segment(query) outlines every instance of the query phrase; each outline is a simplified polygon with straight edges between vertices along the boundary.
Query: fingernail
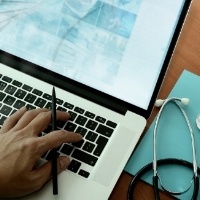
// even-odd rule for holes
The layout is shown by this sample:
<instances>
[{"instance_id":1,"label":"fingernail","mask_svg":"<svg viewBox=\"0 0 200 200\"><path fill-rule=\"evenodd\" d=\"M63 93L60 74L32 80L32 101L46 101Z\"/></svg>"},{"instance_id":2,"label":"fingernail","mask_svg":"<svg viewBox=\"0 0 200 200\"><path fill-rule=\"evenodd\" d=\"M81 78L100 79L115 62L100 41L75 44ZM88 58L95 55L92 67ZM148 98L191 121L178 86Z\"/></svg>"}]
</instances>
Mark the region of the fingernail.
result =
<instances>
[{"instance_id":1,"label":"fingernail","mask_svg":"<svg viewBox=\"0 0 200 200\"><path fill-rule=\"evenodd\" d=\"M83 138L83 136L79 133L75 133L81 138Z\"/></svg>"},{"instance_id":2,"label":"fingernail","mask_svg":"<svg viewBox=\"0 0 200 200\"><path fill-rule=\"evenodd\" d=\"M64 158L60 159L59 164L60 169L62 170L66 169L70 161L69 162L69 158L65 157L67 158Z\"/></svg>"},{"instance_id":3,"label":"fingernail","mask_svg":"<svg viewBox=\"0 0 200 200\"><path fill-rule=\"evenodd\" d=\"M27 110L26 106L24 106L19 109L21 110Z\"/></svg>"}]
</instances>

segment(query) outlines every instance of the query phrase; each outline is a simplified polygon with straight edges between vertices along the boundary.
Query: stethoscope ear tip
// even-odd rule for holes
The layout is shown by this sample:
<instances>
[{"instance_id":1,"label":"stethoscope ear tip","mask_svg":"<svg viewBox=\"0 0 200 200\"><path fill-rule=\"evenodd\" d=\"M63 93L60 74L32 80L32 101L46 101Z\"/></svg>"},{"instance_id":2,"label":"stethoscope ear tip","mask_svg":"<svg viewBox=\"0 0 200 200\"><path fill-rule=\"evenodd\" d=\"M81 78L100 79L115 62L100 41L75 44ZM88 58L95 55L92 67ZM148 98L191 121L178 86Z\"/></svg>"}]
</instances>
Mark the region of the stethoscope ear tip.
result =
<instances>
[{"instance_id":1,"label":"stethoscope ear tip","mask_svg":"<svg viewBox=\"0 0 200 200\"><path fill-rule=\"evenodd\" d=\"M154 107L161 107L163 105L164 101L165 100L159 99L157 99L154 105L156 106Z\"/></svg>"},{"instance_id":2,"label":"stethoscope ear tip","mask_svg":"<svg viewBox=\"0 0 200 200\"><path fill-rule=\"evenodd\" d=\"M188 105L190 100L188 99L190 98L180 98L182 99L178 98L171 98L169 99L164 100L162 99L157 99L154 105L156 106L154 107L161 107L166 100L168 101L173 100L179 100L180 101L182 105Z\"/></svg>"},{"instance_id":3,"label":"stethoscope ear tip","mask_svg":"<svg viewBox=\"0 0 200 200\"><path fill-rule=\"evenodd\" d=\"M187 98L183 98L182 97L181 102L183 105L188 105L189 103L189 99Z\"/></svg>"}]
</instances>

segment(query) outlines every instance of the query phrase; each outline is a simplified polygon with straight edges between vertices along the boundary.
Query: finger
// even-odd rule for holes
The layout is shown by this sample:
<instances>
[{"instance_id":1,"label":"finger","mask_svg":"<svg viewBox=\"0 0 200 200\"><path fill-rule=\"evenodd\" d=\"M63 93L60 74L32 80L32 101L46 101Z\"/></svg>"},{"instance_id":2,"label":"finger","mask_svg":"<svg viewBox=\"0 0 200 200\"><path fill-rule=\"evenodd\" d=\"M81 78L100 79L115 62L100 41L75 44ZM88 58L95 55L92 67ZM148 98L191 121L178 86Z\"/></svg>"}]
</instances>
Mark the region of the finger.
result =
<instances>
[{"instance_id":1,"label":"finger","mask_svg":"<svg viewBox=\"0 0 200 200\"><path fill-rule=\"evenodd\" d=\"M29 110L26 112L24 114L19 120L15 127L14 126L15 130L19 130L22 129L28 125L34 118L40 114L40 113L49 111L48 109L44 108L39 108L37 109Z\"/></svg>"},{"instance_id":2,"label":"finger","mask_svg":"<svg viewBox=\"0 0 200 200\"><path fill-rule=\"evenodd\" d=\"M5 133L7 132L14 127L21 118L25 113L27 111L26 107L23 107L17 111L12 115L5 120L1 130L1 133Z\"/></svg>"},{"instance_id":3,"label":"finger","mask_svg":"<svg viewBox=\"0 0 200 200\"><path fill-rule=\"evenodd\" d=\"M49 161L37 169L35 170L34 171L35 179L37 187L37 189L40 189L52 176L52 163L53 162ZM66 169L68 166L70 162L70 159L67 157L61 156L63 157L58 157L57 162L57 171L58 169L57 173L59 173Z\"/></svg>"},{"instance_id":4,"label":"finger","mask_svg":"<svg viewBox=\"0 0 200 200\"><path fill-rule=\"evenodd\" d=\"M82 136L80 134L72 132L68 132L64 130L59 130L50 133L44 136L40 137L37 138L39 146L38 145L38 150L40 154L41 155L42 155L49 150L52 149L59 147L61 144L71 142L77 142L81 140L82 138Z\"/></svg>"},{"instance_id":5,"label":"finger","mask_svg":"<svg viewBox=\"0 0 200 200\"><path fill-rule=\"evenodd\" d=\"M34 135L38 135L43 131L44 131L47 126L51 123L51 111L47 111L49 112L42 112L37 115L27 126L27 130L32 130L32 134ZM56 120L59 121L67 121L69 118L70 117L69 113L66 112L56 111Z\"/></svg>"}]
</instances>

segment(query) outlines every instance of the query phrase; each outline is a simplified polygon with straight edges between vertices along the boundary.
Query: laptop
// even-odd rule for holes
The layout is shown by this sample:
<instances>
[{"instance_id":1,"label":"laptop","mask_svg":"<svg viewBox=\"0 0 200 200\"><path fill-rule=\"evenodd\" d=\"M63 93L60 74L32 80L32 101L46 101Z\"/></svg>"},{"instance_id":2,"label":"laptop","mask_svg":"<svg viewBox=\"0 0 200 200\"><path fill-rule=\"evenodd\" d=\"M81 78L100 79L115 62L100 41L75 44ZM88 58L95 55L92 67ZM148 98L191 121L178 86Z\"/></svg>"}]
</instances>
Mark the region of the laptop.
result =
<instances>
[{"instance_id":1,"label":"laptop","mask_svg":"<svg viewBox=\"0 0 200 200\"><path fill-rule=\"evenodd\" d=\"M5 119L19 108L25 105L29 109L41 107L50 108L52 86L56 88L57 100L57 109L69 112L73 118L63 124L58 123L57 127L83 134L83 144L63 144L57 152L61 155L68 155L71 160L70 167L58 175L58 195L53 195L51 180L39 191L20 199L27 200L73 200L107 200L131 154L134 150L143 132L147 120L150 115L163 80L191 2L190 0L96 0L79 0L17 1L0 1L0 8L0 118L1 126ZM40 159L44 161L50 159L50 151ZM43 134L47 134L51 131L47 128ZM74 167L74 163L79 163L78 168Z\"/></svg>"}]
</instances>

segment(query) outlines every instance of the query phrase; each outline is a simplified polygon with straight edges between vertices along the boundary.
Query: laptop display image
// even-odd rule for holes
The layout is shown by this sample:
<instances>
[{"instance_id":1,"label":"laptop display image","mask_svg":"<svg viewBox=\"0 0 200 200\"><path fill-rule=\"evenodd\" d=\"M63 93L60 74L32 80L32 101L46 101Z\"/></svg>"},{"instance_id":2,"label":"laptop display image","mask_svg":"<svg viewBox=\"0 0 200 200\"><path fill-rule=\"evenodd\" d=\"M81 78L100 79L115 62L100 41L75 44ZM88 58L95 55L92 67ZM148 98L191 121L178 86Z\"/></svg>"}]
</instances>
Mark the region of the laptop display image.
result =
<instances>
[{"instance_id":1,"label":"laptop display image","mask_svg":"<svg viewBox=\"0 0 200 200\"><path fill-rule=\"evenodd\" d=\"M58 175L59 195L53 196L52 192L51 180L40 190L21 199L29 200L40 199L64 200L68 199L101 200L108 199L111 192L121 173L143 132L147 120L150 115L172 55L186 17L191 1L181 0L101 0L54 0L44 1L38 0L28 1L0 1L0 110L1 114L0 125L2 125L5 119L14 112L23 106L32 109L43 107L51 109L51 96L52 86L55 86L57 97L57 109L71 113L71 119L65 123L57 123L58 128L80 133L84 136L80 144L63 144L58 151L60 155L66 155L70 157L71 162L68 169ZM49 151L41 159L42 163L51 158L51 152ZM47 127L43 134L48 134L51 128Z\"/></svg>"}]
</instances>

